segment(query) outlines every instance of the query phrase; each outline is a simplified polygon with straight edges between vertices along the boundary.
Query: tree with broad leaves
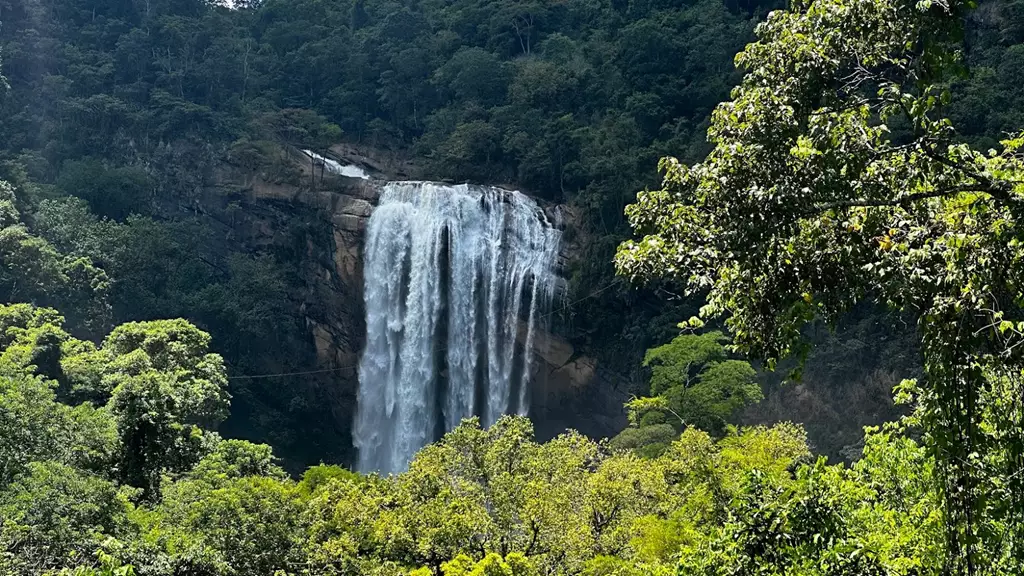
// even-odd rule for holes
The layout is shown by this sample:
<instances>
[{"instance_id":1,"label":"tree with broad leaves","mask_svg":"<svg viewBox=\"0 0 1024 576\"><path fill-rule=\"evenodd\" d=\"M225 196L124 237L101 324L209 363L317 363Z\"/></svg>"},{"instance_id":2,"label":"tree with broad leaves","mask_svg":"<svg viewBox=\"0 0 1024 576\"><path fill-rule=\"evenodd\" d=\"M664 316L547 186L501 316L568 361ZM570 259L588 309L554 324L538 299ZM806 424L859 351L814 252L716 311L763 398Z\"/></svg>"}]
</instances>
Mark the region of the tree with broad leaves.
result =
<instances>
[{"instance_id":1,"label":"tree with broad leaves","mask_svg":"<svg viewBox=\"0 0 1024 576\"><path fill-rule=\"evenodd\" d=\"M634 398L626 404L631 426L614 438L611 444L613 448L631 448L646 456L660 456L683 428L695 427L718 437L724 436L729 418L745 406L759 402L763 397L754 368L746 361L729 358L726 352L727 339L719 330L701 334L680 334L670 342L648 350L643 365L651 370L649 396Z\"/></svg>"},{"instance_id":2,"label":"tree with broad leaves","mask_svg":"<svg viewBox=\"0 0 1024 576\"><path fill-rule=\"evenodd\" d=\"M1013 573L1024 556L1024 398L1024 265L1024 136L1005 139L1002 150L977 151L962 143L945 112L952 98L944 83L961 71L959 46L971 0L819 0L794 3L790 11L775 11L757 28L758 39L736 57L746 75L729 100L716 109L707 135L714 148L703 163L687 166L671 158L663 159L664 188L641 193L626 212L640 240L623 243L616 257L619 272L635 279L671 277L708 296L703 316L725 315L737 349L770 361L807 352L802 328L816 316L833 322L860 300L875 299L917 316L925 371L922 382L904 381L900 394L918 399L917 419L925 442L938 464L936 477L944 500L951 572L960 574Z\"/></svg>"}]
</instances>

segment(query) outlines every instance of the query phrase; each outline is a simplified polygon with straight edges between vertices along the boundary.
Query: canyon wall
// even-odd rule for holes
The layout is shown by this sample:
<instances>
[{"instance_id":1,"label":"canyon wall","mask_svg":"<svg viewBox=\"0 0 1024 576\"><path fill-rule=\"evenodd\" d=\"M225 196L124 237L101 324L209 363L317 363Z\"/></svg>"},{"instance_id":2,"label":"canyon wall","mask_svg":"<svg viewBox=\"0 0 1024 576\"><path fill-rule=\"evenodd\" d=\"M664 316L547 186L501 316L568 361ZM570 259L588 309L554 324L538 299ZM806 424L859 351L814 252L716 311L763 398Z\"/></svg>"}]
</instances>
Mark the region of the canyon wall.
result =
<instances>
[{"instance_id":1,"label":"canyon wall","mask_svg":"<svg viewBox=\"0 0 1024 576\"><path fill-rule=\"evenodd\" d=\"M210 216L227 222L229 241L256 250L284 242L300 244L301 262L297 263L303 287L302 293L292 295L297 313L302 314L317 361L302 385L313 386L336 436L349 441L358 384L357 364L365 344L366 327L363 294L365 233L370 215L377 206L384 181L414 179L421 176L412 165L370 155L341 144L321 153L329 159L327 165L297 149L280 150L290 169L288 178L269 176L266 171L225 164L217 172L203 204ZM573 343L573 335L558 321L560 313L571 304L561 295L554 300L551 328L528 339L524 321L517 329L519 347L532 340L534 362L529 411L540 436L547 439L571 427L593 436L614 435L625 423L622 407L626 387L595 358L578 352ZM331 172L331 161L360 167L370 178L346 176ZM560 254L562 270L575 256L580 240L574 233L575 241L563 243ZM566 228L574 227L572 212L549 204L541 204L554 220L558 211ZM354 456L349 445L341 452L350 465ZM297 235L292 229L297 218L303 225ZM279 385L302 387L292 379Z\"/></svg>"}]
</instances>

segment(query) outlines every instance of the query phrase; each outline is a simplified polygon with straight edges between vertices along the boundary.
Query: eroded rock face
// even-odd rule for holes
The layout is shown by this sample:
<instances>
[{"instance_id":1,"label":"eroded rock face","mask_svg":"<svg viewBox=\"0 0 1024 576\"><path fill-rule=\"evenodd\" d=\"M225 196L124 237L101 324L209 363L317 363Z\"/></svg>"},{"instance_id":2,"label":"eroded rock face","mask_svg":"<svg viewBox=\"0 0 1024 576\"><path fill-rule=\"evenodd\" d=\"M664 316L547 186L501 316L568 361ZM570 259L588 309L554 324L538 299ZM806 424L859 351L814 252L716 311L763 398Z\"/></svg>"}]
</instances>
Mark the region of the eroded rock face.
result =
<instances>
[{"instance_id":1,"label":"eroded rock face","mask_svg":"<svg viewBox=\"0 0 1024 576\"><path fill-rule=\"evenodd\" d=\"M218 175L222 187L244 190L246 229L250 241L258 245L284 241L280 218L281 212L303 212L312 230L305 239L305 254L300 269L305 288L299 308L304 317L317 358L318 370L330 371L317 377L317 385L330 388L322 394L334 405L328 407L338 427L348 433L353 418L358 384L357 367L365 336L365 312L363 304L363 236L385 180L417 178L415 170L407 164L371 159L342 144L331 149L330 155L339 162L356 163L375 178L370 180L333 175L313 168L308 157L296 150L291 151L296 170L302 174L297 183L273 182L261 175L229 169ZM593 436L615 434L626 422L621 407L625 399L615 382L607 377L597 359L577 352L571 338L556 326L551 331L537 334L534 341L535 355L533 386L530 392L531 413L539 436L547 439L571 427ZM572 227L572 213L557 206L544 206L552 220ZM573 258L574 245L567 243L560 257L562 268ZM526 326L519 326L519 346L525 345Z\"/></svg>"},{"instance_id":2,"label":"eroded rock face","mask_svg":"<svg viewBox=\"0 0 1024 576\"><path fill-rule=\"evenodd\" d=\"M548 332L536 334L534 342L535 361L531 394L531 414L539 437L551 438L571 428L597 438L613 435L627 425L622 406L626 400L625 388L601 370L599 359L578 352L566 336ZM525 343L526 327L520 322L519 331L520 344Z\"/></svg>"}]
</instances>

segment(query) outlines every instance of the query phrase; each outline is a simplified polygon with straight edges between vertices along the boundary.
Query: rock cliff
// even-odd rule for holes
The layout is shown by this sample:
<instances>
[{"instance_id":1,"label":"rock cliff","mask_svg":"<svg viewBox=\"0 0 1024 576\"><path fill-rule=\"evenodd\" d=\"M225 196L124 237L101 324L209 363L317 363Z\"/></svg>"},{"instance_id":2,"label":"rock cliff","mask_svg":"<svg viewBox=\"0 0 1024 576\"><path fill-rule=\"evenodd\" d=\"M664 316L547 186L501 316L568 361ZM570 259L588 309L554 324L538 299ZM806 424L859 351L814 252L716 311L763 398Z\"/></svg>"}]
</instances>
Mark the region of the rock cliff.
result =
<instances>
[{"instance_id":1,"label":"rock cliff","mask_svg":"<svg viewBox=\"0 0 1024 576\"><path fill-rule=\"evenodd\" d=\"M422 178L415 166L339 144L322 155L346 165L360 166L371 178L338 176L300 150L281 150L286 169L272 175L264 170L225 165L215 173L215 184L203 205L219 219L232 212L231 241L257 248L284 242L301 244L301 262L296 262L304 291L294 295L296 311L303 317L316 358L306 382L314 388L337 438L349 439L357 386L357 366L365 335L363 299L363 234L378 199L381 181ZM571 334L554 323L552 331L535 338L536 361L530 411L540 436L546 438L570 428L598 437L613 434L625 424L621 407L625 397L598 359L577 352ZM574 258L579 239L562 246L563 266ZM327 453L350 460L351 445ZM305 225L299 235L287 229L297 216ZM569 215L563 225L574 227L571 211ZM525 344L525 327L521 327L519 342ZM569 303L558 301L555 311ZM554 213L556 206L545 206Z\"/></svg>"}]
</instances>

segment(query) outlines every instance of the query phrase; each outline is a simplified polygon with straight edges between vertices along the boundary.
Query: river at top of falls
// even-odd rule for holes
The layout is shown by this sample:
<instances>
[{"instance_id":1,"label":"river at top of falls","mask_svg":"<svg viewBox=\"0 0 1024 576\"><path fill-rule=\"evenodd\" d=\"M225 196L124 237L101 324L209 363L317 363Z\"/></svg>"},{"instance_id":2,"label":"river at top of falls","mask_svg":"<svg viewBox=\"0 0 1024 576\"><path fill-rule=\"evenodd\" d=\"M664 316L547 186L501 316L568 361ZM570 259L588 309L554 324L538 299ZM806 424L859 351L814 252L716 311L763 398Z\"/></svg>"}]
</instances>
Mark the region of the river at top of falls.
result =
<instances>
[{"instance_id":1,"label":"river at top of falls","mask_svg":"<svg viewBox=\"0 0 1024 576\"><path fill-rule=\"evenodd\" d=\"M359 369L358 402L354 433L360 471L390 473L404 470L415 453L469 416L478 416L486 427L507 413L527 414L536 333L544 328L558 284L557 267L560 233L533 199L520 193L489 187L418 182L388 182L368 223L365 244L365 299L367 338Z\"/></svg>"},{"instance_id":2,"label":"river at top of falls","mask_svg":"<svg viewBox=\"0 0 1024 576\"><path fill-rule=\"evenodd\" d=\"M310 150L304 150L302 151L316 162L323 165L326 170L331 173L353 178L357 178L366 180L370 179L370 175L362 168L358 166L350 164L342 164L330 158L325 157Z\"/></svg>"}]
</instances>

